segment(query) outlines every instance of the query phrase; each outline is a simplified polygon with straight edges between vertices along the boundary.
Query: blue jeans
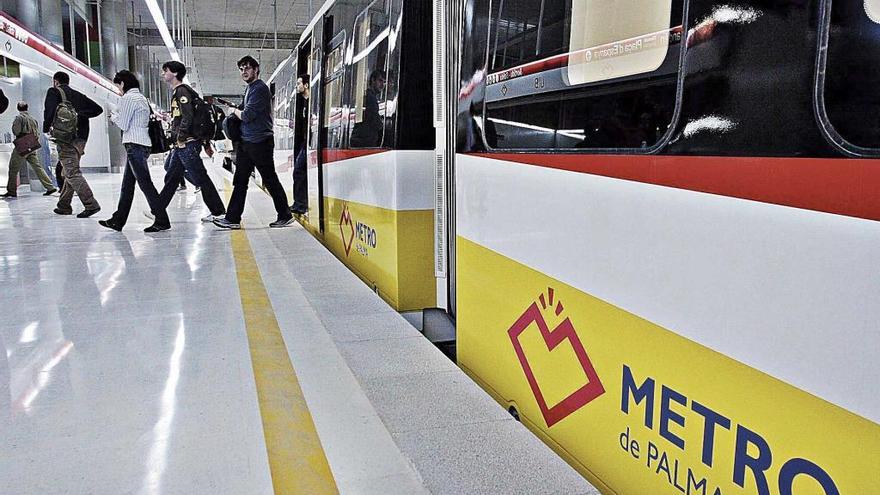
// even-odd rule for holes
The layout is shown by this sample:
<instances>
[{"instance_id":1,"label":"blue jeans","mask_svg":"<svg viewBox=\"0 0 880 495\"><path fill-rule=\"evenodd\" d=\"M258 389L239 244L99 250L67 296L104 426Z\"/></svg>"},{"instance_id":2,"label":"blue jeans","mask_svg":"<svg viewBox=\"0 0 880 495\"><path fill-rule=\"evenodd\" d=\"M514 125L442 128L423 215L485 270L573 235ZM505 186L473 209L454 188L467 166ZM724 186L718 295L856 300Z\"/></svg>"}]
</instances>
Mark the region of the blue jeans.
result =
<instances>
[{"instance_id":1,"label":"blue jeans","mask_svg":"<svg viewBox=\"0 0 880 495\"><path fill-rule=\"evenodd\" d=\"M121 227L125 225L130 212L136 183L143 193L155 218L155 224L159 226L170 226L165 206L160 201L158 192L152 182L148 168L147 161L150 151L150 147L132 143L124 143L127 155L127 162L123 177L119 201L116 212L112 215L111 222Z\"/></svg>"},{"instance_id":2,"label":"blue jeans","mask_svg":"<svg viewBox=\"0 0 880 495\"><path fill-rule=\"evenodd\" d=\"M165 168L167 172L164 181L164 187L159 195L161 207L166 208L175 194L184 173L188 173L195 185L201 188L202 196L212 215L219 216L224 214L226 210L216 188L208 175L199 153L202 147L201 142L196 140L189 142L182 148L173 148L166 160Z\"/></svg>"}]
</instances>

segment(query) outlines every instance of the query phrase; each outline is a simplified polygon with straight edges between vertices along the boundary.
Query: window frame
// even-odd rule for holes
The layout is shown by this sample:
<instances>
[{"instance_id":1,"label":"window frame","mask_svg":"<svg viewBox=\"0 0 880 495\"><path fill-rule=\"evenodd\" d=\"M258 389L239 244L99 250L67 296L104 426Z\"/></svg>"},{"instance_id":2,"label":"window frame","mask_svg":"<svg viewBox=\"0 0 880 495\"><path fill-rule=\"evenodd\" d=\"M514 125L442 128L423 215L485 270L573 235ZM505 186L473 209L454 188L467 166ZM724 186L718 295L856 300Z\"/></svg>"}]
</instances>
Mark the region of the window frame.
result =
<instances>
[{"instance_id":1,"label":"window frame","mask_svg":"<svg viewBox=\"0 0 880 495\"><path fill-rule=\"evenodd\" d=\"M687 43L689 0L671 0L681 2L681 36L678 60L676 66L676 83L675 98L671 120L664 134L653 145L643 148L626 147L542 148L521 148L493 147L489 145L484 130L479 133L481 141L487 151L498 153L527 153L536 154L540 153L565 154L622 154L641 155L656 154L671 141L680 119L687 47ZM542 97L573 92L587 88L611 85L637 78L651 77L659 68L652 72L626 76L613 79L593 82L568 87L562 90L512 98L508 101L523 100L535 96ZM482 83L482 96L480 120L483 125L478 126L483 130L488 114L488 105L487 94L490 58L492 54L492 40L488 38L483 61L483 65L486 75ZM487 14L491 26L493 12L490 5L490 10ZM541 75L540 72L526 76L534 78ZM498 73L511 69L499 69ZM561 102L566 101L563 95Z\"/></svg>"}]
</instances>

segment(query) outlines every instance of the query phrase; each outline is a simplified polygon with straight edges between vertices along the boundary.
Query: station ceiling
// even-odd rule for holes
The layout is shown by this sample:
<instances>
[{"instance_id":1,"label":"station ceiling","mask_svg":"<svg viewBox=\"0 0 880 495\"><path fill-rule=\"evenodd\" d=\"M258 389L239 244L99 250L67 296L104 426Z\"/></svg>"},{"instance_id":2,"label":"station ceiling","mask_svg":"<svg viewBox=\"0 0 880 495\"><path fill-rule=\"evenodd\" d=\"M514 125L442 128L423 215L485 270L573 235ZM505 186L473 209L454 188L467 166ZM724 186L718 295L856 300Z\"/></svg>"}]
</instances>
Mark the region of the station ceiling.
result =
<instances>
[{"instance_id":1,"label":"station ceiling","mask_svg":"<svg viewBox=\"0 0 880 495\"><path fill-rule=\"evenodd\" d=\"M235 64L242 57L249 54L260 61L263 77L268 78L278 63L287 56L298 40L300 34L311 18L311 13L319 8L323 0L186 0L184 4L192 32L192 57L190 65L197 78L200 91L207 95L242 95L244 87ZM133 0L129 18L129 43L144 47L159 60L168 59L169 55L146 4L145 0ZM172 0L157 0L161 9L165 5L171 8ZM277 11L277 50L274 50L276 13ZM166 17L170 30L171 18L170 11Z\"/></svg>"}]
</instances>

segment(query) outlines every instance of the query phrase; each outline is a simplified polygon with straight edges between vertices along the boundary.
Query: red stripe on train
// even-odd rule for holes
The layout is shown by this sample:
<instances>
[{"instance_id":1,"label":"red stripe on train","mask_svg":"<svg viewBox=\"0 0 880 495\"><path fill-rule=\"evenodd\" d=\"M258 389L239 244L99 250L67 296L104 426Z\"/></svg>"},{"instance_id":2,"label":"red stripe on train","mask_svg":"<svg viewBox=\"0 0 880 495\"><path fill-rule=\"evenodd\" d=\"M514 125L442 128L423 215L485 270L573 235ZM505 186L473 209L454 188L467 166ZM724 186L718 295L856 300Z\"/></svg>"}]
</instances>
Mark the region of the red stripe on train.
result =
<instances>
[{"instance_id":1,"label":"red stripe on train","mask_svg":"<svg viewBox=\"0 0 880 495\"><path fill-rule=\"evenodd\" d=\"M371 149L337 149L323 150L323 162L326 164L364 156L382 153L391 150L388 148L373 148Z\"/></svg>"},{"instance_id":2,"label":"red stripe on train","mask_svg":"<svg viewBox=\"0 0 880 495\"><path fill-rule=\"evenodd\" d=\"M474 153L475 156L634 181L812 210L880 221L880 160L752 157L632 156L608 155L575 155L571 154L547 155L500 153Z\"/></svg>"}]
</instances>

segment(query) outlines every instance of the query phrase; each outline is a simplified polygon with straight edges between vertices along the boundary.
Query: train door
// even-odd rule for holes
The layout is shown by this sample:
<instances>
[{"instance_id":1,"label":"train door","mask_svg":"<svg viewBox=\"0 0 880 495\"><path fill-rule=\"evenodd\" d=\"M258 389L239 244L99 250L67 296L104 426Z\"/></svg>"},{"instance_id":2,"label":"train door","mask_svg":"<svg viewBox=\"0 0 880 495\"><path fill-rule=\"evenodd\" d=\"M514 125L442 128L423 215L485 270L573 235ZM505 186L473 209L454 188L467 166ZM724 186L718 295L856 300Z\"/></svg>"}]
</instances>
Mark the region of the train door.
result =
<instances>
[{"instance_id":1,"label":"train door","mask_svg":"<svg viewBox=\"0 0 880 495\"><path fill-rule=\"evenodd\" d=\"M327 15L324 19L323 37L324 41L324 56L321 62L319 132L318 140L319 146L319 195L320 199L319 210L321 229L322 233L326 227L324 196L324 176L323 167L333 150L340 149L343 145L344 130L343 119L344 71L344 58L346 34L344 30L334 34L333 27L333 15Z\"/></svg>"}]
</instances>

